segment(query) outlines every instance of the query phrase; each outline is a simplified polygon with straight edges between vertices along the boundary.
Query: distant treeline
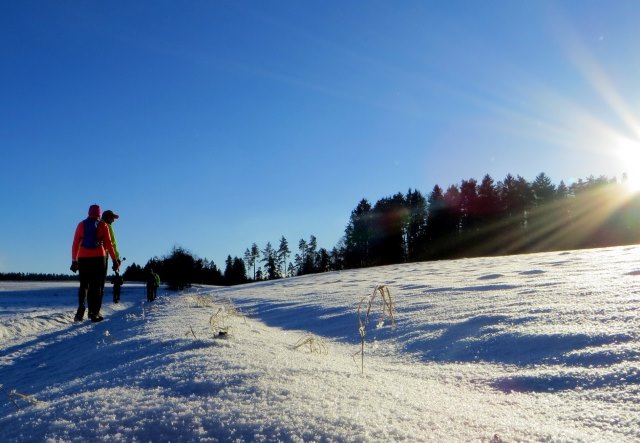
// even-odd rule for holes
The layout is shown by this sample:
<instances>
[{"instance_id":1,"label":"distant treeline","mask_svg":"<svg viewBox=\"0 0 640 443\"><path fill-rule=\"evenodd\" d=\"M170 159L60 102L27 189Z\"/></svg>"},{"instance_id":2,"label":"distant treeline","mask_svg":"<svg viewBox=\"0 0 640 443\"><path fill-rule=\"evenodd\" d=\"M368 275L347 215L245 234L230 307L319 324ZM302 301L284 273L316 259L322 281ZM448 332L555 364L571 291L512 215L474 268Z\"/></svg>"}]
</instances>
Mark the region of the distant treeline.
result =
<instances>
[{"instance_id":1,"label":"distant treeline","mask_svg":"<svg viewBox=\"0 0 640 443\"><path fill-rule=\"evenodd\" d=\"M351 268L428 260L515 254L546 251L598 247L638 243L640 239L640 196L629 192L625 184L603 177L580 180L568 187L562 182L557 186L542 172L531 183L520 176L507 175L504 180L497 183L487 174L479 184L475 179L463 180L460 185L450 185L445 192L437 184L426 199L418 190L381 199L374 205L363 199L352 212L341 249L344 268Z\"/></svg>"},{"instance_id":2,"label":"distant treeline","mask_svg":"<svg viewBox=\"0 0 640 443\"><path fill-rule=\"evenodd\" d=\"M276 250L269 241L262 250L254 242L242 258L227 256L223 272L213 261L196 257L184 248L176 247L165 257L150 259L144 267L134 263L125 270L124 277L126 281L145 281L152 267L170 287L179 289L194 283L217 285L232 285L259 280L269 280L297 275L409 262L587 248L640 243L640 194L628 192L624 176L621 182L601 176L582 179L568 186L562 181L556 186L546 174L541 173L532 182L510 174L496 183L490 175L485 175L481 182L474 179L462 180L459 185L451 185L445 190L437 184L427 197L417 190L411 190L380 199L374 204L363 198L351 213L342 239L330 250L318 247L316 236L299 240L297 252L292 255L287 239L282 235ZM0 274L0 280L75 280L75 276L34 274Z\"/></svg>"},{"instance_id":3,"label":"distant treeline","mask_svg":"<svg viewBox=\"0 0 640 443\"><path fill-rule=\"evenodd\" d=\"M213 262L206 259L199 259L183 248L179 247L174 247L170 254L162 258L155 257L149 260L145 266L143 267L134 263L127 268L123 275L124 281L146 281L151 269L158 274L163 282L164 282L172 289L182 289L189 286L194 283L200 284L217 285L231 285L246 282L246 275L241 279L232 279L224 276ZM244 272L244 265L241 271Z\"/></svg>"},{"instance_id":4,"label":"distant treeline","mask_svg":"<svg viewBox=\"0 0 640 443\"><path fill-rule=\"evenodd\" d=\"M0 273L0 281L70 281L79 280L77 275L49 274L27 273Z\"/></svg>"},{"instance_id":5,"label":"distant treeline","mask_svg":"<svg viewBox=\"0 0 640 443\"><path fill-rule=\"evenodd\" d=\"M330 250L318 248L316 236L299 240L298 251L290 262L291 253L287 239L283 235L276 250L269 241L263 250L255 243L245 251L243 258L227 256L224 273L211 261L196 258L187 250L177 247L165 258L152 258L143 268L134 264L125 271L126 280L144 280L149 268L154 268L170 286L179 288L194 283L232 285L254 280L264 280L329 271L419 261L512 254L633 244L640 242L640 194L631 194L627 189L624 176L622 182L604 177L581 179L569 186L562 182L556 185L542 172L531 183L520 176L507 175L504 180L496 182L489 174L480 181L470 179L444 189L437 184L427 197L417 190L411 190L380 199L374 204L363 198L351 213L343 238Z\"/></svg>"}]
</instances>

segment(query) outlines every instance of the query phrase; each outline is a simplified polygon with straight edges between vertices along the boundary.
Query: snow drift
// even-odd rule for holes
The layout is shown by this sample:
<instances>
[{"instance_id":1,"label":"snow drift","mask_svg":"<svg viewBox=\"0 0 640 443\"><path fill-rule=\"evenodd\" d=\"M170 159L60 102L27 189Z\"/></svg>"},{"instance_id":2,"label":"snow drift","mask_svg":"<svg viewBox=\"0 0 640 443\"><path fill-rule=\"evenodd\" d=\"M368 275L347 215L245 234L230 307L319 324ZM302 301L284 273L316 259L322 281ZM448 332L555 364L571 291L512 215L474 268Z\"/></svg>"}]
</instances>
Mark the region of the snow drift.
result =
<instances>
[{"instance_id":1,"label":"snow drift","mask_svg":"<svg viewBox=\"0 0 640 443\"><path fill-rule=\"evenodd\" d=\"M162 291L156 303L146 303L142 285L125 284L120 305L110 303L110 288L105 298L103 323L73 324L75 284L0 284L0 430L4 441L470 441L501 442L526 441L639 441L640 433L640 247L615 248L409 264L314 275L227 288L197 287L181 293ZM377 285L386 285L395 301L395 324L371 322L367 328L363 373L360 364L357 308L361 298L369 296ZM318 347L297 346L306 339L322 344Z\"/></svg>"}]
</instances>

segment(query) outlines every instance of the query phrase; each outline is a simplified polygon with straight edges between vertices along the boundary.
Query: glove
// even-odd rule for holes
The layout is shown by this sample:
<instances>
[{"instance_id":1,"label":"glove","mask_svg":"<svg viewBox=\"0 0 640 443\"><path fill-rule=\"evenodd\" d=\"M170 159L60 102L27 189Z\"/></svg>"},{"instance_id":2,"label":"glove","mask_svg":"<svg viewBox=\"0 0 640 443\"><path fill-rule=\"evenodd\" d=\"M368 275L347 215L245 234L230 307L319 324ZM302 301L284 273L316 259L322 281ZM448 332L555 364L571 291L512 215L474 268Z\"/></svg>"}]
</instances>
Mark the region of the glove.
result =
<instances>
[{"instance_id":1,"label":"glove","mask_svg":"<svg viewBox=\"0 0 640 443\"><path fill-rule=\"evenodd\" d=\"M121 261L119 260L115 260L113 264L112 269L114 272L118 272L119 270Z\"/></svg>"},{"instance_id":2,"label":"glove","mask_svg":"<svg viewBox=\"0 0 640 443\"><path fill-rule=\"evenodd\" d=\"M70 268L71 271L75 273L78 271L79 267L78 261L74 260L71 265Z\"/></svg>"}]
</instances>

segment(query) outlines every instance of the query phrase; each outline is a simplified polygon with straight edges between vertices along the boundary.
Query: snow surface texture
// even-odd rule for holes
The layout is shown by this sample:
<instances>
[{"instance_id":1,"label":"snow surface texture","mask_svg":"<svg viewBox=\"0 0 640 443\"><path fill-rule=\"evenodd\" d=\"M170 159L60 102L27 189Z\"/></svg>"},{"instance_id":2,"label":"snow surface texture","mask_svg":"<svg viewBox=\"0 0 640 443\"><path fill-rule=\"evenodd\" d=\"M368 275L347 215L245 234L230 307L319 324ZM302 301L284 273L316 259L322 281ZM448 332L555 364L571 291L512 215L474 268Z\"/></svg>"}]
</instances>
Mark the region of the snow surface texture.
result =
<instances>
[{"instance_id":1,"label":"snow surface texture","mask_svg":"<svg viewBox=\"0 0 640 443\"><path fill-rule=\"evenodd\" d=\"M614 442L640 442L640 247L615 248L410 264L322 274L227 288L198 287L182 293L160 292L157 302L147 303L142 285L125 284L120 305L110 303L110 287L105 296L103 323L73 325L76 285L0 283L0 434L3 441L355 441ZM395 303L395 329L387 318L381 325L381 300L374 302L365 338L364 374L361 367L358 303L372 294L376 285L387 285Z\"/></svg>"}]
</instances>

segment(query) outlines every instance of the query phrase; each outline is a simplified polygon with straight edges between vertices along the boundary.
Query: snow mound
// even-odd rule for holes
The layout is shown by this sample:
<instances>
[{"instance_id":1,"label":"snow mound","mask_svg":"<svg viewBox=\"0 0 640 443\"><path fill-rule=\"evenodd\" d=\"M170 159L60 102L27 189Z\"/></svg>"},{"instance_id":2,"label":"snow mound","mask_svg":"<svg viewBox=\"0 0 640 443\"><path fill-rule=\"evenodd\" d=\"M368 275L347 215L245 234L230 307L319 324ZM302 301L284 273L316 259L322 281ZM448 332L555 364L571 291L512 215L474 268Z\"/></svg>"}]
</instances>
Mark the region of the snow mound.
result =
<instances>
[{"instance_id":1,"label":"snow mound","mask_svg":"<svg viewBox=\"0 0 640 443\"><path fill-rule=\"evenodd\" d=\"M74 325L68 322L75 308L75 288L56 289L64 294L13 289L0 292L0 322L12 338L0 343L0 425L4 441L352 441L356 442L419 441L570 441L631 442L640 440L640 423L637 412L640 401L640 279L632 272L639 249L630 247L400 265L323 274L226 288L197 287L181 293L162 292L156 302L146 304L143 286L126 285L122 305L105 304L105 322ZM362 360L357 304L380 284L388 288L395 304L395 326L380 320L379 306L374 305Z\"/></svg>"}]
</instances>

